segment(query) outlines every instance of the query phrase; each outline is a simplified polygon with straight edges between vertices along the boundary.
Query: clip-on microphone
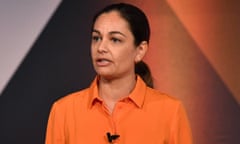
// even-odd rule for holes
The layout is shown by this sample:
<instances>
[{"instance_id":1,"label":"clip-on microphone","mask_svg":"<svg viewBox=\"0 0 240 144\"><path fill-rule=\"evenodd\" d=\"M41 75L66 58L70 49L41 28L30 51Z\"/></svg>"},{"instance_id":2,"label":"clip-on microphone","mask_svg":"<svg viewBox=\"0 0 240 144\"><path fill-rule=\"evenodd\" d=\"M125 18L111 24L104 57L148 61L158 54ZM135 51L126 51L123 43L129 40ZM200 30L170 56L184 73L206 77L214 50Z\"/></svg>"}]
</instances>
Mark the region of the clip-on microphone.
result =
<instances>
[{"instance_id":1,"label":"clip-on microphone","mask_svg":"<svg viewBox=\"0 0 240 144\"><path fill-rule=\"evenodd\" d=\"M112 141L117 139L117 138L121 136L116 134L112 135L111 136L110 132L107 132L106 134L108 139L108 142L112 143Z\"/></svg>"}]
</instances>

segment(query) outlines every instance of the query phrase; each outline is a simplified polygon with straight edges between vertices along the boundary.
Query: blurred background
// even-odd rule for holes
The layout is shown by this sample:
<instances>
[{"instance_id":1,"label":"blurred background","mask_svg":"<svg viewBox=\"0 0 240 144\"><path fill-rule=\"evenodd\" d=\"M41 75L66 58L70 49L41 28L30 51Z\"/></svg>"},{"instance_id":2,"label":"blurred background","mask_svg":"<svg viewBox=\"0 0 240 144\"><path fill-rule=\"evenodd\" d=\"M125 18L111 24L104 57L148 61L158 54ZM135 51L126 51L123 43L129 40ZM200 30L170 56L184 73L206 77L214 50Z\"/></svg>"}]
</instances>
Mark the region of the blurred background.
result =
<instances>
[{"instance_id":1,"label":"blurred background","mask_svg":"<svg viewBox=\"0 0 240 144\"><path fill-rule=\"evenodd\" d=\"M149 19L151 27L151 38L149 51L144 59L153 73L155 88L182 100L188 114L193 133L194 144L240 144L240 138L240 56L240 1L234 0L194 0L120 0L90 0L83 2L78 1L44 0L39 1L25 0L0 0L0 139L2 144L43 144L48 116L52 103L56 100L70 93L88 87L95 75L91 62L90 53L91 20L97 10L111 3L120 2L128 2L140 7L146 14Z\"/></svg>"}]
</instances>

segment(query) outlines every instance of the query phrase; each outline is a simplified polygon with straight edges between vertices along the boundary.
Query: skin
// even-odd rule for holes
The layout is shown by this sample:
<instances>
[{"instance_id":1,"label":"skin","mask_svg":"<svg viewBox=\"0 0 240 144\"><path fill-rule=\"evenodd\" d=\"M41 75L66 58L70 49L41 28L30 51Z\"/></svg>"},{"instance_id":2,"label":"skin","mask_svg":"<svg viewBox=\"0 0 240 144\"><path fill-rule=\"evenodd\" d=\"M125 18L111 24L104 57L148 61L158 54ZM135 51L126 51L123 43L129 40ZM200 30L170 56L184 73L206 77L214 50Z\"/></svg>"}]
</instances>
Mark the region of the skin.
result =
<instances>
[{"instance_id":1,"label":"skin","mask_svg":"<svg viewBox=\"0 0 240 144\"><path fill-rule=\"evenodd\" d=\"M130 31L128 23L121 17L117 11L112 11L107 13L104 13L98 17L93 27L91 48L91 52L93 64L95 70L99 76L99 94L105 103L109 111L113 112L115 104L118 100L127 96L131 92L134 87L136 82L136 78L134 70L134 66L136 62L140 61L144 56L147 50L148 46L147 42L143 41L139 46L134 45L134 37L131 31Z\"/></svg>"}]
</instances>

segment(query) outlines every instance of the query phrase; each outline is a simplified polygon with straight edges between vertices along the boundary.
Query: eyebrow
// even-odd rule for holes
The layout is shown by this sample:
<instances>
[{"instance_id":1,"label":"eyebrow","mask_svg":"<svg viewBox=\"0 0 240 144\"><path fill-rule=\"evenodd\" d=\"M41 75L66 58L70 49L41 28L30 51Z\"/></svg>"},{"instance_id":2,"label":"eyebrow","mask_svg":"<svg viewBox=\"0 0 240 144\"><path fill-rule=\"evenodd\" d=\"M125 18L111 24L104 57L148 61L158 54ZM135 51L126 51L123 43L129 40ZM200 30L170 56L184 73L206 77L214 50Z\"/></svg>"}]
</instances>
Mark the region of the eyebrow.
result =
<instances>
[{"instance_id":1,"label":"eyebrow","mask_svg":"<svg viewBox=\"0 0 240 144\"><path fill-rule=\"evenodd\" d=\"M95 32L99 34L101 33L97 30L93 29L92 32L92 33Z\"/></svg>"},{"instance_id":2,"label":"eyebrow","mask_svg":"<svg viewBox=\"0 0 240 144\"><path fill-rule=\"evenodd\" d=\"M126 35L118 31L113 31L109 32L111 34L109 35L115 34L119 34L125 37L126 37ZM97 32L95 33L101 34L100 31L99 31L95 29L93 29L92 32Z\"/></svg>"}]
</instances>

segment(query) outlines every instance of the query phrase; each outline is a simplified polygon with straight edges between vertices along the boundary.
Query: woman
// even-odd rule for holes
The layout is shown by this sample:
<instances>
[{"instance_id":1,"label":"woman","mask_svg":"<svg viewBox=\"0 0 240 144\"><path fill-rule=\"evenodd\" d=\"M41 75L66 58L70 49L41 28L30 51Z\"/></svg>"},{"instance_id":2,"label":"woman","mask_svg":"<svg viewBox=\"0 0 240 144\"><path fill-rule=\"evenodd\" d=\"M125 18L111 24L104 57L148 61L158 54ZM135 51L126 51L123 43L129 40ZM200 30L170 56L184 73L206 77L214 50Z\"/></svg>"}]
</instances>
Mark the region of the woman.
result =
<instances>
[{"instance_id":1,"label":"woman","mask_svg":"<svg viewBox=\"0 0 240 144\"><path fill-rule=\"evenodd\" d=\"M148 49L150 30L148 21L144 13L138 8L129 4L120 3L108 6L98 13L93 20L92 32L91 53L93 65L97 75L89 88L71 94L55 102L52 108L49 118L46 137L46 144L104 144L109 143L132 144L191 144L191 133L186 115L183 107L180 102L176 99L151 88L152 84L151 78L146 71L143 71L137 67L141 66L148 68L142 61L142 60ZM144 76L148 76L148 78L142 77L141 72L144 72ZM148 82L144 83L143 79Z\"/></svg>"}]
</instances>

